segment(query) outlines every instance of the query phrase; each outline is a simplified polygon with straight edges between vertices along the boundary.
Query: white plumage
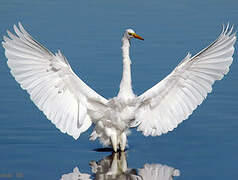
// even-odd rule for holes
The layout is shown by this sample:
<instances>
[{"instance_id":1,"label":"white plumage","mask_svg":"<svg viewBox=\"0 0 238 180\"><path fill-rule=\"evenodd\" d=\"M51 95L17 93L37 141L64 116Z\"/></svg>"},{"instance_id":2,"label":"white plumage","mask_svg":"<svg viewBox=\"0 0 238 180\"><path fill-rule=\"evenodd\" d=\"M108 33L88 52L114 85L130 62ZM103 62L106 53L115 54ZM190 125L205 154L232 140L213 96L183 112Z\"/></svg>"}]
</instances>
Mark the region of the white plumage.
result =
<instances>
[{"instance_id":1,"label":"white plumage","mask_svg":"<svg viewBox=\"0 0 238 180\"><path fill-rule=\"evenodd\" d=\"M236 39L236 35L232 32L233 28L228 25L222 31L218 38L210 45L194 56L188 54L174 70L164 79L141 95L137 97L133 92L131 84L131 61L129 55L130 42L131 38L144 39L139 36L131 29L127 29L124 34L122 40L123 73L118 96L108 100L98 94L81 80L72 70L67 60L60 51L55 54L52 53L29 35L19 22L19 28L14 25L15 35L7 31L9 37L4 37L3 47L5 48L5 54L8 60L7 62L12 74L23 89L27 90L32 100L37 106L47 117L61 132L66 133L72 136L76 139L94 123L95 127L90 138L92 140L99 138L104 145L111 145L116 152L119 147L123 152L127 143L127 134L130 127L135 127L145 135L157 136L173 130L195 110L212 90L213 83L217 80L221 80L228 71L233 59L234 47Z\"/></svg>"}]
</instances>

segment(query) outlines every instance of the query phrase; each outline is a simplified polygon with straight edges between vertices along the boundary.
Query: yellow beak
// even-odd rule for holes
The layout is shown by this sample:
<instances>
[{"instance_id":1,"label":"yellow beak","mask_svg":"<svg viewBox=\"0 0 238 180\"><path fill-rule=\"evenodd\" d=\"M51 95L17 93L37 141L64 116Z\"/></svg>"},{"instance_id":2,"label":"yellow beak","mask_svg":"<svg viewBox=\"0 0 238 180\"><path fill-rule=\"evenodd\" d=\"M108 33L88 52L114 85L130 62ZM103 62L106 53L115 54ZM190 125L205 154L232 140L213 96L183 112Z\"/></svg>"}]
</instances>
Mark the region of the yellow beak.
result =
<instances>
[{"instance_id":1,"label":"yellow beak","mask_svg":"<svg viewBox=\"0 0 238 180\"><path fill-rule=\"evenodd\" d=\"M145 40L143 38L135 33L132 33L132 36L135 38L142 40Z\"/></svg>"}]
</instances>

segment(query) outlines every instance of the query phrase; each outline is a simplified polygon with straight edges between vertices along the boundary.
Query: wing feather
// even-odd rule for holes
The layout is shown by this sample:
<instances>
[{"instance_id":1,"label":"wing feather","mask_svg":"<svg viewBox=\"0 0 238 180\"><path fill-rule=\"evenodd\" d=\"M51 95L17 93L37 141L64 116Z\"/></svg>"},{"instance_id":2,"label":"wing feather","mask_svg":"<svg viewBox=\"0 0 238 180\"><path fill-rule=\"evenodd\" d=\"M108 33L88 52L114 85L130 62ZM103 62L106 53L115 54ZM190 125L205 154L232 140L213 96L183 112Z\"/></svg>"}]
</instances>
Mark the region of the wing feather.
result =
<instances>
[{"instance_id":1,"label":"wing feather","mask_svg":"<svg viewBox=\"0 0 238 180\"><path fill-rule=\"evenodd\" d=\"M150 135L154 136L171 131L178 126L179 123L188 118L192 113L203 101L212 90L213 83L217 80L221 80L225 74L229 73L229 68L233 60L234 46L236 39L236 34L232 32L233 27L229 28L229 25L227 25L217 39L207 47L192 57L189 53L181 62L167 77L138 97L139 107L137 110L135 121L139 124L137 130L142 131L144 135Z\"/></svg>"},{"instance_id":2,"label":"wing feather","mask_svg":"<svg viewBox=\"0 0 238 180\"><path fill-rule=\"evenodd\" d=\"M2 44L5 49L5 54L8 60L7 63L11 71L11 73L22 88L26 90L30 95L31 100L35 103L40 110L42 110L49 120L57 126L63 133L67 133L77 139L81 133L87 130L90 126L92 122L88 114L87 110L89 106L92 111L94 106L93 102L104 105L106 106L107 100L98 94L84 83L72 70L67 60L60 51L55 55L34 39L23 27L19 22L18 27L14 24L15 35L9 31L7 31L8 37L4 36Z\"/></svg>"}]
</instances>

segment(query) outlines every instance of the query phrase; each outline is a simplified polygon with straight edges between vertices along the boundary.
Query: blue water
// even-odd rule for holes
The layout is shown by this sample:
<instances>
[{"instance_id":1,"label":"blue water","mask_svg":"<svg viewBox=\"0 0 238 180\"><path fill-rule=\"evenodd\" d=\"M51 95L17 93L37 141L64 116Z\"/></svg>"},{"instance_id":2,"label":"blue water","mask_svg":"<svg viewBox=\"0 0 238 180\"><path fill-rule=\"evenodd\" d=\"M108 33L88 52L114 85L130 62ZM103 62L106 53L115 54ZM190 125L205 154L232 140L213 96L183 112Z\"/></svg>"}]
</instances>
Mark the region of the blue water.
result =
<instances>
[{"instance_id":1,"label":"blue water","mask_svg":"<svg viewBox=\"0 0 238 180\"><path fill-rule=\"evenodd\" d=\"M1 0L0 5L0 36L5 35L7 29L12 30L12 25L20 21L29 32L39 41L54 52L60 49L67 58L76 73L89 85L104 97L110 98L117 94L121 76L122 67L120 46L122 33L127 28L132 28L146 40L144 42L133 40L131 50L133 85L136 94L140 94L166 76L180 61L189 51L193 54L199 51L215 39L221 31L221 25L230 21L238 30L238 1L228 0L209 0L203 1L179 0L139 0L129 1L125 0L115 1L110 0L72 1L63 1ZM238 143L238 98L237 94L238 90L238 59L236 50L234 56L234 60L229 73L223 80L215 84L213 91L198 109L184 122L172 132L158 137L144 137L139 132L133 131L129 138L129 147L127 153L128 168L136 169L141 168L146 164L162 164L180 170L180 176L173 178L181 180L219 179L237 179ZM97 152L93 150L102 146L97 142L87 141L90 131L83 134L77 141L55 128L30 100L26 92L22 90L12 77L6 64L3 48L0 48L0 90L0 179L60 179L63 174L71 173L75 167L79 167L80 172L92 174L89 162L93 160L98 161L111 154L108 152Z\"/></svg>"}]
</instances>

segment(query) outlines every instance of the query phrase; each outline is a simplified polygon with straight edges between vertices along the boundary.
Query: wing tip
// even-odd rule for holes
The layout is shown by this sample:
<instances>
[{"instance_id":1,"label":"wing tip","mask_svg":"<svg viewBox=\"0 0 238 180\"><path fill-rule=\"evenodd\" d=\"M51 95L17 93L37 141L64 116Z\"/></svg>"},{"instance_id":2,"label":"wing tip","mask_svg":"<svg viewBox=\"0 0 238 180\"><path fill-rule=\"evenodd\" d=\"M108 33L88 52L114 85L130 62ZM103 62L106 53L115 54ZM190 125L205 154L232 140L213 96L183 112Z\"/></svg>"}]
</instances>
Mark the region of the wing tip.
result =
<instances>
[{"instance_id":1,"label":"wing tip","mask_svg":"<svg viewBox=\"0 0 238 180\"><path fill-rule=\"evenodd\" d=\"M16 33L20 31L19 30L16 24L15 25L14 23L13 28Z\"/></svg>"},{"instance_id":2,"label":"wing tip","mask_svg":"<svg viewBox=\"0 0 238 180\"><path fill-rule=\"evenodd\" d=\"M223 22L222 26L222 30L221 35L226 35L230 36L234 35L235 36L237 32L237 30L234 31L234 24L230 24L229 20L225 26Z\"/></svg>"}]
</instances>

